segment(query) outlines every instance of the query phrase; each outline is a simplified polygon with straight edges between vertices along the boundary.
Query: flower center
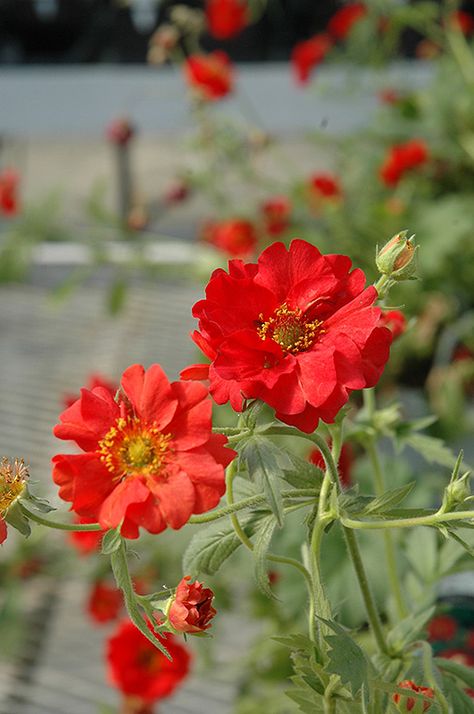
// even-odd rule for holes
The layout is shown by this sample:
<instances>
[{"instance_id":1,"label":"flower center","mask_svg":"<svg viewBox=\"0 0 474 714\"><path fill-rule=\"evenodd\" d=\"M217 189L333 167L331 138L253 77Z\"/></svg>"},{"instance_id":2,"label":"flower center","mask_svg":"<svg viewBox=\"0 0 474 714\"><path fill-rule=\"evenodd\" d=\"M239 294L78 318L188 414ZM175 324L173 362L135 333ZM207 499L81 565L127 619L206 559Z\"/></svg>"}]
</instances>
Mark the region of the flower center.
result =
<instances>
[{"instance_id":1,"label":"flower center","mask_svg":"<svg viewBox=\"0 0 474 714\"><path fill-rule=\"evenodd\" d=\"M99 443L100 458L108 470L119 478L131 475L156 475L162 471L169 451L169 443L171 439L171 434L164 434L152 425L143 424L138 418L131 417L121 418L117 419L116 423Z\"/></svg>"},{"instance_id":2,"label":"flower center","mask_svg":"<svg viewBox=\"0 0 474 714\"><path fill-rule=\"evenodd\" d=\"M3 516L15 500L23 493L28 475L27 469L22 460L16 458L12 464L7 458L3 458L0 464L0 516Z\"/></svg>"},{"instance_id":3,"label":"flower center","mask_svg":"<svg viewBox=\"0 0 474 714\"><path fill-rule=\"evenodd\" d=\"M284 303L276 309L271 317L264 321L263 313L259 315L260 326L256 329L261 340L271 339L275 342L280 345L284 352L295 354L309 349L314 343L319 333L322 332L321 328L322 322L318 320L308 321L303 317L303 311L299 308L291 309Z\"/></svg>"}]
</instances>

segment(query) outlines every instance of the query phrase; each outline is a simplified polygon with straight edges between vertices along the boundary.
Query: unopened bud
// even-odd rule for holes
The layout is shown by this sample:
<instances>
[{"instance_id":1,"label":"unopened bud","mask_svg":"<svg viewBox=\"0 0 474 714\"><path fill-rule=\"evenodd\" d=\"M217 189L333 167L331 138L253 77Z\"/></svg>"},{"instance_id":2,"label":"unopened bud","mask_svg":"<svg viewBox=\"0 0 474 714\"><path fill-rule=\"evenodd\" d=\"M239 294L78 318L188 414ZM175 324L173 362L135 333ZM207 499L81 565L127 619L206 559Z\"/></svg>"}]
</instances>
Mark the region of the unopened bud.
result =
<instances>
[{"instance_id":1,"label":"unopened bud","mask_svg":"<svg viewBox=\"0 0 474 714\"><path fill-rule=\"evenodd\" d=\"M405 696L397 693L393 695L392 699L398 711L403 714L410 712L413 714L422 714L432 707L430 702L422 699L421 697ZM424 687L416 685L412 680L405 680L396 685L400 688L405 689L428 698L433 699L434 697L434 692L432 688Z\"/></svg>"},{"instance_id":2,"label":"unopened bud","mask_svg":"<svg viewBox=\"0 0 474 714\"><path fill-rule=\"evenodd\" d=\"M402 231L394 236L377 254L376 259L376 263L378 268L381 273L388 275L394 280L398 281L412 279L416 278L416 255L417 247L413 242L414 236L406 238L408 231Z\"/></svg>"}]
</instances>

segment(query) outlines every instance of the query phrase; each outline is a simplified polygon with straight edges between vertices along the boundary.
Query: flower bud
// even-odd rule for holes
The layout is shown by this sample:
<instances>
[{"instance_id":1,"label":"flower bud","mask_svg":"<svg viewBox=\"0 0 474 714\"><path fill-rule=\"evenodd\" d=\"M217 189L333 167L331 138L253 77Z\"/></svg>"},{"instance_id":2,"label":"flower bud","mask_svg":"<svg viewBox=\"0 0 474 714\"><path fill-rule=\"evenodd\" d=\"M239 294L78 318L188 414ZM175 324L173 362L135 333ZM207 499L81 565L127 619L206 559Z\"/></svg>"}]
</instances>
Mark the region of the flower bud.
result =
<instances>
[{"instance_id":1,"label":"flower bud","mask_svg":"<svg viewBox=\"0 0 474 714\"><path fill-rule=\"evenodd\" d=\"M402 231L394 236L377 254L376 259L376 264L380 272L389 276L394 280L398 281L412 279L416 279L416 255L417 247L413 243L414 235L409 239L406 238L408 231Z\"/></svg>"},{"instance_id":2,"label":"flower bud","mask_svg":"<svg viewBox=\"0 0 474 714\"><path fill-rule=\"evenodd\" d=\"M463 503L471 495L470 480L470 472L467 472L462 476L451 481L445 489L443 499L442 511L447 512L451 511Z\"/></svg>"},{"instance_id":3,"label":"flower bud","mask_svg":"<svg viewBox=\"0 0 474 714\"><path fill-rule=\"evenodd\" d=\"M398 693L393 695L393 700L399 712L403 714L410 712L413 714L421 714L426 711L431 707L431 703L418 698L408 696L406 697ZM412 680L405 680L397 684L397 687L407 689L430 698L434 698L434 693L433 689L416 685Z\"/></svg>"},{"instance_id":4,"label":"flower bud","mask_svg":"<svg viewBox=\"0 0 474 714\"><path fill-rule=\"evenodd\" d=\"M168 613L168 620L174 630L180 632L194 633L203 632L212 626L210 621L217 612L212 606L212 602L214 595L213 591L208 588L203 588L201 583L197 581L190 583L191 577L185 575L178 586L175 595L171 602Z\"/></svg>"}]
</instances>

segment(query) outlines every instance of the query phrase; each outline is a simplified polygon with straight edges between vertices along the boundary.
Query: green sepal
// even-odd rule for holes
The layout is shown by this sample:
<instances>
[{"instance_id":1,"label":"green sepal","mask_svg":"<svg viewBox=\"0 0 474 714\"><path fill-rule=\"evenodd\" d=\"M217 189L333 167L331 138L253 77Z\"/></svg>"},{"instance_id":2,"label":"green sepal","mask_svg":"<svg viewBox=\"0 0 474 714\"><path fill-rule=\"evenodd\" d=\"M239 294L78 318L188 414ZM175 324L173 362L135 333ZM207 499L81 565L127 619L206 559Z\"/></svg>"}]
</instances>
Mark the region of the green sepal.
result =
<instances>
[{"instance_id":1,"label":"green sepal","mask_svg":"<svg viewBox=\"0 0 474 714\"><path fill-rule=\"evenodd\" d=\"M6 522L26 537L29 537L31 533L31 528L28 519L23 512L21 508L21 500L16 499L9 507L3 517Z\"/></svg>"},{"instance_id":2,"label":"green sepal","mask_svg":"<svg viewBox=\"0 0 474 714\"><path fill-rule=\"evenodd\" d=\"M120 526L118 527L107 531L104 535L102 539L101 548L101 553L104 555L110 555L119 549L121 544L122 540L120 532Z\"/></svg>"}]
</instances>

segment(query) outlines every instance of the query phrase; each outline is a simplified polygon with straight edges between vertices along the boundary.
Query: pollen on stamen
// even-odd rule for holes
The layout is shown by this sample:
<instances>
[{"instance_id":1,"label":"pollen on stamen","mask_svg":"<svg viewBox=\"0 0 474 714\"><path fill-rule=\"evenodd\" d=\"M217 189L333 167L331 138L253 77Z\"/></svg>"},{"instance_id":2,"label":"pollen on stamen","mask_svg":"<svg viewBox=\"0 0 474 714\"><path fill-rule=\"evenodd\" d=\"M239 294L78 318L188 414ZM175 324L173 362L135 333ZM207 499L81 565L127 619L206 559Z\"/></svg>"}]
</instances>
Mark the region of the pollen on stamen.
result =
<instances>
[{"instance_id":1,"label":"pollen on stamen","mask_svg":"<svg viewBox=\"0 0 474 714\"><path fill-rule=\"evenodd\" d=\"M322 322L318 320L308 321L304 320L303 311L299 308L293 309L289 308L287 304L285 302L273 312L275 313L265 321L263 314L259 315L260 324L256 331L262 340L271 339L275 342L280 345L285 352L295 354L309 349L314 343L318 335L324 331L321 328Z\"/></svg>"},{"instance_id":2,"label":"pollen on stamen","mask_svg":"<svg viewBox=\"0 0 474 714\"><path fill-rule=\"evenodd\" d=\"M15 500L22 494L25 489L27 480L29 475L28 470L23 460L16 458L12 461L5 457L0 461L0 515L4 515Z\"/></svg>"},{"instance_id":3,"label":"pollen on stamen","mask_svg":"<svg viewBox=\"0 0 474 714\"><path fill-rule=\"evenodd\" d=\"M164 434L153 425L144 424L137 418L127 417L117 419L116 423L99 443L99 452L101 460L109 471L118 479L133 475L156 475L162 471L170 448L171 434Z\"/></svg>"}]
</instances>

